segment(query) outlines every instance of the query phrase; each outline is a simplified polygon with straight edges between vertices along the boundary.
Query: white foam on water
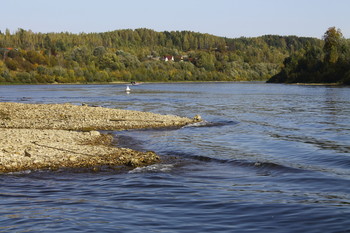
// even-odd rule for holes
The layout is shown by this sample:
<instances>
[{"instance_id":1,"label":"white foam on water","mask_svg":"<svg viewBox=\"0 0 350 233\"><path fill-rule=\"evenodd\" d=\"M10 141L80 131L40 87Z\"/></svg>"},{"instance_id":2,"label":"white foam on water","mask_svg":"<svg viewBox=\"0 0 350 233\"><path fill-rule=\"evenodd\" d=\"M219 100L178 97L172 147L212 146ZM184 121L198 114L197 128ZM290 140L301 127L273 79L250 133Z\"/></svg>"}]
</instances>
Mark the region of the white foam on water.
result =
<instances>
[{"instance_id":1,"label":"white foam on water","mask_svg":"<svg viewBox=\"0 0 350 233\"><path fill-rule=\"evenodd\" d=\"M184 126L181 128L196 127L200 127L210 125L210 122L205 121L201 121L201 122L192 123Z\"/></svg>"},{"instance_id":2,"label":"white foam on water","mask_svg":"<svg viewBox=\"0 0 350 233\"><path fill-rule=\"evenodd\" d=\"M29 174L33 172L30 170L23 170L25 171L12 172L6 173L12 175L16 175Z\"/></svg>"},{"instance_id":3,"label":"white foam on water","mask_svg":"<svg viewBox=\"0 0 350 233\"><path fill-rule=\"evenodd\" d=\"M170 172L174 166L173 164L154 164L149 166L143 167L138 167L128 172L131 173L135 173L152 172Z\"/></svg>"}]
</instances>

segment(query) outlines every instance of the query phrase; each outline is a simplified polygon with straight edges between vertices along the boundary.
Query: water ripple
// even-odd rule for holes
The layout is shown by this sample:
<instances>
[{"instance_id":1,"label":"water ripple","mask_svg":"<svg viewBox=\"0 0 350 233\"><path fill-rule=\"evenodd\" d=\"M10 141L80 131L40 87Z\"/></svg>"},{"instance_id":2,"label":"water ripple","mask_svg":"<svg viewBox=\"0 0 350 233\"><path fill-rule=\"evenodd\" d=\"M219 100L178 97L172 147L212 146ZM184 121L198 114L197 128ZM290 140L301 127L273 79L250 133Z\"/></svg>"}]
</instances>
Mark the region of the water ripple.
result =
<instances>
[{"instance_id":1,"label":"water ripple","mask_svg":"<svg viewBox=\"0 0 350 233\"><path fill-rule=\"evenodd\" d=\"M350 93L348 87L341 88L320 86L314 87L287 85L270 85L262 83L229 83L155 84L138 85L129 95L125 94L125 85L70 85L0 86L0 101L8 101L30 103L69 103L94 105L192 117L198 113L206 122L178 129L142 130L115 132L117 144L143 151L152 150L161 155L162 163L142 168L117 170L103 168L99 173L88 170L62 169L58 171L30 171L0 175L0 232L176 232L321 232L350 232L350 120Z\"/></svg>"}]
</instances>

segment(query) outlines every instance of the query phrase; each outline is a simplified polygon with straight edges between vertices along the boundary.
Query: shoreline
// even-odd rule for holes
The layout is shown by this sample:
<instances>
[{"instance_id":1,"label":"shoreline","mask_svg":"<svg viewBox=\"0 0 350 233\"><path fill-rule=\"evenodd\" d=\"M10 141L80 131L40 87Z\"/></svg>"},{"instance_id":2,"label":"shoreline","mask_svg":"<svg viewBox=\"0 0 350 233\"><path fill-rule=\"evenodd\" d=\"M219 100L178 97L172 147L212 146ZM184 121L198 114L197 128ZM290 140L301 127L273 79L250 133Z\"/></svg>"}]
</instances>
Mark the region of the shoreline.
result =
<instances>
[{"instance_id":1,"label":"shoreline","mask_svg":"<svg viewBox=\"0 0 350 233\"><path fill-rule=\"evenodd\" d=\"M177 81L165 82L141 82L140 85L159 84L184 84L217 83L229 83L252 84L256 83L275 84L285 84L289 85L310 86L348 86L350 85L339 83L277 83L269 82L262 80L256 80L254 81L181 81L175 82ZM26 85L31 86L31 85L35 86L44 85L68 85L66 86L73 85L123 85L127 85L132 86L131 82L115 81L113 82L100 82L78 83L0 83L0 86L17 86Z\"/></svg>"},{"instance_id":2,"label":"shoreline","mask_svg":"<svg viewBox=\"0 0 350 233\"><path fill-rule=\"evenodd\" d=\"M132 86L133 85L129 82L119 81L115 81L113 82L98 82L78 83L80 82L74 83L0 83L0 86L7 86L14 85L12 86L23 85L104 85L123 84ZM140 85L147 84L170 84L175 83L173 84L182 83L232 83L266 83L266 80L260 80L250 81L246 80L248 81L180 81L160 82L162 81L153 82L145 81L147 82L142 81Z\"/></svg>"},{"instance_id":3,"label":"shoreline","mask_svg":"<svg viewBox=\"0 0 350 233\"><path fill-rule=\"evenodd\" d=\"M14 172L43 169L55 170L61 168L90 168L97 171L101 166L107 166L113 169L121 166L132 167L145 166L160 162L160 157L153 152L141 152L126 148L116 147L113 142L113 136L101 133L96 130L119 130L174 127L181 127L201 120L197 118L192 119L170 115L163 115L151 113L99 107L81 106L69 104L31 104L0 102L0 173Z\"/></svg>"},{"instance_id":4,"label":"shoreline","mask_svg":"<svg viewBox=\"0 0 350 233\"><path fill-rule=\"evenodd\" d=\"M311 86L346 86L345 84L337 83L290 83L288 84L293 85L308 86L308 85Z\"/></svg>"}]
</instances>

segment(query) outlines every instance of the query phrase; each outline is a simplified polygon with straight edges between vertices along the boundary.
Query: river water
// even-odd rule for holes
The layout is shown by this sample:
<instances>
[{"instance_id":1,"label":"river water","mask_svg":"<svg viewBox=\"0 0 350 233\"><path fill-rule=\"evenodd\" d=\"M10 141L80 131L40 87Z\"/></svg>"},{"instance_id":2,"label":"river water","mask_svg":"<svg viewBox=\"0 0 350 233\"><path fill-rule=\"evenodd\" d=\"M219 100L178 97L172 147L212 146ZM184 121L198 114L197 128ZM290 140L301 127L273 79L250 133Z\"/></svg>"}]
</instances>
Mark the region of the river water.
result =
<instances>
[{"instance_id":1,"label":"river water","mask_svg":"<svg viewBox=\"0 0 350 233\"><path fill-rule=\"evenodd\" d=\"M180 83L176 84L144 84L132 87L129 95L125 91L125 85L60 85L0 86L0 101L4 102L89 104L113 108L118 108L192 117L198 113L208 122L176 129L136 130L112 132L118 145L144 151L152 150L162 156L164 163L132 170L91 172L81 171L40 171L0 175L0 232L350 232L350 88L330 86L305 86L257 83Z\"/></svg>"}]
</instances>

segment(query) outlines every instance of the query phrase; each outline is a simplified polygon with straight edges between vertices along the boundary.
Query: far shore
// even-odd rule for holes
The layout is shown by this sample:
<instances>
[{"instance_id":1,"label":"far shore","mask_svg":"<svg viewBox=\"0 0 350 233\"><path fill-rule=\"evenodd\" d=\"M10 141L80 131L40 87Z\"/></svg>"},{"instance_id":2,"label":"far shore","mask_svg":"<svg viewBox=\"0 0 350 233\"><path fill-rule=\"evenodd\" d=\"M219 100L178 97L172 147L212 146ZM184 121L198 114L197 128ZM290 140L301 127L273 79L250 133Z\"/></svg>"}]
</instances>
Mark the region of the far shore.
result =
<instances>
[{"instance_id":1,"label":"far shore","mask_svg":"<svg viewBox=\"0 0 350 233\"><path fill-rule=\"evenodd\" d=\"M147 128L172 127L180 127L192 123L200 121L199 117L192 119L184 117L126 110L86 106L80 106L69 104L29 104L0 102L0 173L16 172L28 170L70 168L86 168L97 170L102 166L107 166L114 170L123 167L132 167L145 166L159 162L161 158L153 152L140 152L126 148L121 148L114 146L113 137L107 134L102 134L97 130L121 130Z\"/></svg>"},{"instance_id":2,"label":"far shore","mask_svg":"<svg viewBox=\"0 0 350 233\"><path fill-rule=\"evenodd\" d=\"M158 81L160 82L138 82L137 81L138 85L147 84L182 84L180 83L186 84L207 83L249 83L247 84L254 83L278 84L298 85L303 86L308 86L306 85L313 86L348 86L348 85L340 83L267 83L266 81L256 80L254 81L180 81L164 82ZM131 82L118 81L114 81L112 82L87 82L83 83L79 82L75 83L0 83L0 86L15 85L68 85L114 85L112 84L127 85L132 86Z\"/></svg>"},{"instance_id":3,"label":"far shore","mask_svg":"<svg viewBox=\"0 0 350 233\"><path fill-rule=\"evenodd\" d=\"M338 83L289 83L287 84L294 85L303 85L308 86L306 85L315 86L345 86L344 84Z\"/></svg>"},{"instance_id":4,"label":"far shore","mask_svg":"<svg viewBox=\"0 0 350 233\"><path fill-rule=\"evenodd\" d=\"M104 85L123 84L132 86L131 82L118 81L114 81L112 82L87 82L83 83L79 82L75 83L28 83L1 83L0 81L0 85ZM138 82L140 85L145 84L171 84L192 83L265 83L266 81L257 80L255 81L179 81L163 82L159 81L155 82L145 81L147 82L142 81Z\"/></svg>"}]
</instances>

